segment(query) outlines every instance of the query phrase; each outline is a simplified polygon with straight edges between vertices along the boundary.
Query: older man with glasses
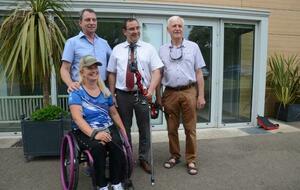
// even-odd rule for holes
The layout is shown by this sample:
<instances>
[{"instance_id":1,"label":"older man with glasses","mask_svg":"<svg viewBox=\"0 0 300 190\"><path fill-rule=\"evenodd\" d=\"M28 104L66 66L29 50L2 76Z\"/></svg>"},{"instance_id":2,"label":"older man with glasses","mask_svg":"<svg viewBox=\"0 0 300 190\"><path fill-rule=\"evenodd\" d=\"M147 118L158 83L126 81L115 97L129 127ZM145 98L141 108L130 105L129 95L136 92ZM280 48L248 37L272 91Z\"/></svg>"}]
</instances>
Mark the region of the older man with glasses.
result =
<instances>
[{"instance_id":1,"label":"older man with glasses","mask_svg":"<svg viewBox=\"0 0 300 190\"><path fill-rule=\"evenodd\" d=\"M198 171L196 164L196 151L197 147L196 136L196 129L197 115L196 108L201 109L205 106L204 89L204 80L201 68L205 66L205 63L200 50L197 44L183 38L184 20L178 16L173 16L168 19L167 29L171 37L171 42L161 46L159 52L161 59L164 64L162 83L165 87L162 98L159 91L160 87L157 90L157 102L164 107L165 115L167 121L167 125L169 141L169 150L171 157L163 164L168 170L180 162L180 150L178 134L178 130L180 123L180 116L182 116L182 122L184 127L186 138L186 148L185 155L187 170L190 175L196 175Z\"/></svg>"}]
</instances>

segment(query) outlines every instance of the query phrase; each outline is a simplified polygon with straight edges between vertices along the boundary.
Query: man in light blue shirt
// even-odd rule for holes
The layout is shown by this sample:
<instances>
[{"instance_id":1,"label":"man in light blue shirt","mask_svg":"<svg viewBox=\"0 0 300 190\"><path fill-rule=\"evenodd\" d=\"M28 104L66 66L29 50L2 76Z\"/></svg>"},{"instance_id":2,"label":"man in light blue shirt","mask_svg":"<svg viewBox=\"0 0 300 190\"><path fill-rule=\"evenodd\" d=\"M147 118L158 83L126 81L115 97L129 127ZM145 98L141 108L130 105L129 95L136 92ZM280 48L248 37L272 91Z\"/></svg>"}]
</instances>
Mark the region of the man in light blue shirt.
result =
<instances>
[{"instance_id":1,"label":"man in light blue shirt","mask_svg":"<svg viewBox=\"0 0 300 190\"><path fill-rule=\"evenodd\" d=\"M83 56L87 55L91 55L95 57L98 61L102 63L102 66L99 66L99 71L103 81L107 80L106 79L106 71L107 63L109 59L111 53L111 49L106 40L103 39L96 35L97 24L97 20L95 11L91 9L83 9L80 14L80 18L79 23L81 30L79 34L67 40L65 46L64 51L62 57L62 65L60 71L61 76L63 81L68 87L68 92L72 91L79 88L79 61Z\"/></svg>"}]
</instances>

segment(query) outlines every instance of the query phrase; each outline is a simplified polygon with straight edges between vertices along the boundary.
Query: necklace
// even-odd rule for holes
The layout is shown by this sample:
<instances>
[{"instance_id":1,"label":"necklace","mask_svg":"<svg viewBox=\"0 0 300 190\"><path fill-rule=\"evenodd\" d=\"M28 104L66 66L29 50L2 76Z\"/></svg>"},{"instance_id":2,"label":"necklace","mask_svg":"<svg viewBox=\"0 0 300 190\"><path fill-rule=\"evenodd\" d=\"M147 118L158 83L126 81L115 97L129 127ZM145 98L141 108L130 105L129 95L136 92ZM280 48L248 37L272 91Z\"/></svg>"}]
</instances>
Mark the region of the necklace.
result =
<instances>
[{"instance_id":1,"label":"necklace","mask_svg":"<svg viewBox=\"0 0 300 190\"><path fill-rule=\"evenodd\" d=\"M98 86L97 85L95 86L91 86L83 85L83 87L88 94L94 97L95 97L99 96L100 92L100 90Z\"/></svg>"}]
</instances>

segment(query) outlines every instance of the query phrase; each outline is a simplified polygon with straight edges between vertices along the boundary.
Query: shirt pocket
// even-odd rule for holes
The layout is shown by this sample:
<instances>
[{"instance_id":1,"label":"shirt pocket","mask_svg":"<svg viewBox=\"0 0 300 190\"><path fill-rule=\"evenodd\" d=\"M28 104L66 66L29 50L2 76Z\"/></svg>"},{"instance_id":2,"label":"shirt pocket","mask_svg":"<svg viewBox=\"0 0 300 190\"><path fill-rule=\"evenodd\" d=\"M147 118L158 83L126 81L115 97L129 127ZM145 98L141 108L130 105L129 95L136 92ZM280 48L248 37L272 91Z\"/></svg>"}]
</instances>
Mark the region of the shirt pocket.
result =
<instances>
[{"instance_id":1,"label":"shirt pocket","mask_svg":"<svg viewBox=\"0 0 300 190\"><path fill-rule=\"evenodd\" d=\"M186 52L183 57L184 61L191 63L195 62L194 61L194 56L192 52Z\"/></svg>"}]
</instances>

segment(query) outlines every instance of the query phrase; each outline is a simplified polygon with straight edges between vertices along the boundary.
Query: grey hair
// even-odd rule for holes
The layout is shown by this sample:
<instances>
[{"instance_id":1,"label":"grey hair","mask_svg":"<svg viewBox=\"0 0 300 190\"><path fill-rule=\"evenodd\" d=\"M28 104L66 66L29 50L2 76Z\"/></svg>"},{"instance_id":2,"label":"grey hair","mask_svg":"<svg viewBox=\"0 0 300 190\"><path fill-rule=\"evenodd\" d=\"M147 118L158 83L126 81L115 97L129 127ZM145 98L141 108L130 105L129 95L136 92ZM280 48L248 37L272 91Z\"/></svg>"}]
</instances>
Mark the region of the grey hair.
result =
<instances>
[{"instance_id":1,"label":"grey hair","mask_svg":"<svg viewBox=\"0 0 300 190\"><path fill-rule=\"evenodd\" d=\"M167 25L169 26L170 25L172 21L176 20L180 20L184 26L184 19L182 17L178 16L171 16L167 21Z\"/></svg>"}]
</instances>

